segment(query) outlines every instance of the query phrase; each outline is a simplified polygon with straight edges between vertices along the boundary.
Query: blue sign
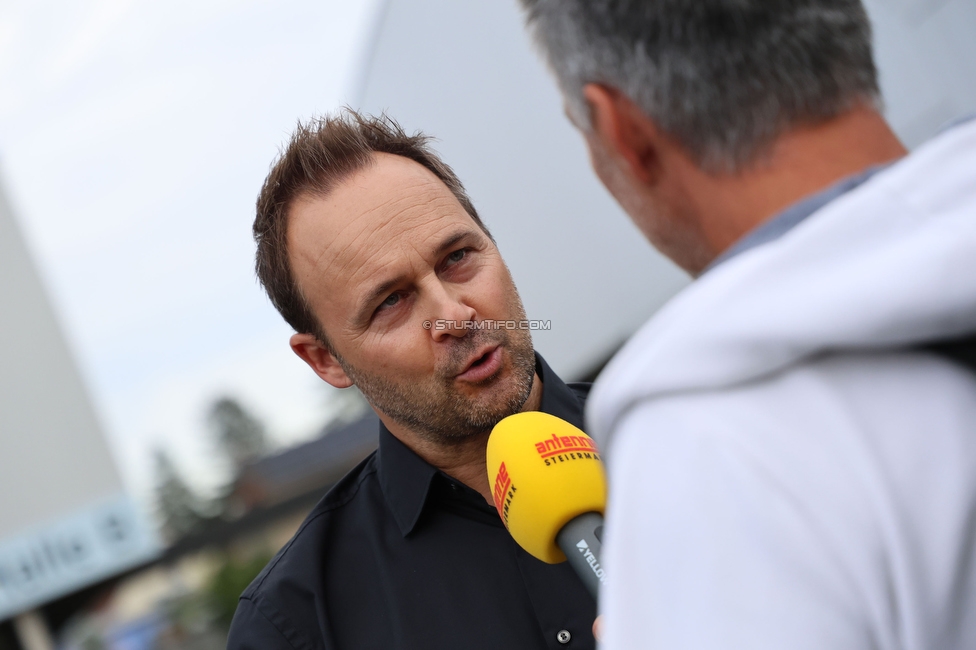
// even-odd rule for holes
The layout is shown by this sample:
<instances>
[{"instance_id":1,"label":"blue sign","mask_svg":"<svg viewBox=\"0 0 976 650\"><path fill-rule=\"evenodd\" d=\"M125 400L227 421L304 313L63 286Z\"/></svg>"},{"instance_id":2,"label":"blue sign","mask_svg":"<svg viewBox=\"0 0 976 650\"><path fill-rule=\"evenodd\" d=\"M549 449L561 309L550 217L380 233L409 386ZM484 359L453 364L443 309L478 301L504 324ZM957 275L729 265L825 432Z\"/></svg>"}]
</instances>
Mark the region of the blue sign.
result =
<instances>
[{"instance_id":1,"label":"blue sign","mask_svg":"<svg viewBox=\"0 0 976 650\"><path fill-rule=\"evenodd\" d=\"M128 495L120 494L71 513L63 518L23 533L0 540L0 620L75 591L152 559L160 552L160 546L150 526Z\"/></svg>"}]
</instances>

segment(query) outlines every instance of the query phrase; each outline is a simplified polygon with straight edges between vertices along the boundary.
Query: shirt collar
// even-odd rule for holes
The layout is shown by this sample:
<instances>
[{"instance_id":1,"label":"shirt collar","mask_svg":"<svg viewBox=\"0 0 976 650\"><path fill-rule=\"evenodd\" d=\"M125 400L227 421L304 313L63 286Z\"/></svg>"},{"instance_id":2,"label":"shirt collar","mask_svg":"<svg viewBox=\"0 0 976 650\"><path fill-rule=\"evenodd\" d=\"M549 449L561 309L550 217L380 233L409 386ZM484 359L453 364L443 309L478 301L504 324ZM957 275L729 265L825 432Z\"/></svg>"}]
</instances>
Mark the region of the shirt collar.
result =
<instances>
[{"instance_id":1,"label":"shirt collar","mask_svg":"<svg viewBox=\"0 0 976 650\"><path fill-rule=\"evenodd\" d=\"M705 272L750 249L777 239L829 203L866 182L876 174L895 163L888 163L874 166L842 179L824 190L800 200L746 234L707 266ZM951 121L939 129L939 134L976 119L976 112Z\"/></svg>"},{"instance_id":2,"label":"shirt collar","mask_svg":"<svg viewBox=\"0 0 976 650\"><path fill-rule=\"evenodd\" d=\"M377 475L380 486L389 507L403 535L408 535L417 525L429 497L434 477L441 472L422 459L391 433L381 422L377 455L378 464ZM552 370L539 354L535 353L536 371L543 384L543 389L540 410L563 419L583 429L583 401Z\"/></svg>"},{"instance_id":3,"label":"shirt collar","mask_svg":"<svg viewBox=\"0 0 976 650\"><path fill-rule=\"evenodd\" d=\"M856 174L846 177L825 189L798 201L753 229L741 238L709 264L704 271L707 272L726 261L751 249L779 238L797 225L829 203L866 182L877 173L888 167L890 163L871 167Z\"/></svg>"}]
</instances>

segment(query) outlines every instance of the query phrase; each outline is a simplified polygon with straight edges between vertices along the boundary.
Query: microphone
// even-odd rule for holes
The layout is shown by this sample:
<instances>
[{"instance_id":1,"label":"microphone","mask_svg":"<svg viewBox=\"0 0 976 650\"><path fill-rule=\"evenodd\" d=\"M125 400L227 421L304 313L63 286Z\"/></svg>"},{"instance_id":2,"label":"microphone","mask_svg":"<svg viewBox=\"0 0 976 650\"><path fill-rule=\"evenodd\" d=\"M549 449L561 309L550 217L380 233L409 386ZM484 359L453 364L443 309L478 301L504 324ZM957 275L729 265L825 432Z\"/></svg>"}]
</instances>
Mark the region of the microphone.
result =
<instances>
[{"instance_id":1,"label":"microphone","mask_svg":"<svg viewBox=\"0 0 976 650\"><path fill-rule=\"evenodd\" d=\"M487 465L489 484L493 486L493 500L504 524L517 543L534 557L551 564L568 561L595 599L606 576L600 562L604 511L606 500L606 479L600 455L592 439L572 424L546 413L534 411L515 414L501 420L493 429L487 444Z\"/></svg>"}]
</instances>

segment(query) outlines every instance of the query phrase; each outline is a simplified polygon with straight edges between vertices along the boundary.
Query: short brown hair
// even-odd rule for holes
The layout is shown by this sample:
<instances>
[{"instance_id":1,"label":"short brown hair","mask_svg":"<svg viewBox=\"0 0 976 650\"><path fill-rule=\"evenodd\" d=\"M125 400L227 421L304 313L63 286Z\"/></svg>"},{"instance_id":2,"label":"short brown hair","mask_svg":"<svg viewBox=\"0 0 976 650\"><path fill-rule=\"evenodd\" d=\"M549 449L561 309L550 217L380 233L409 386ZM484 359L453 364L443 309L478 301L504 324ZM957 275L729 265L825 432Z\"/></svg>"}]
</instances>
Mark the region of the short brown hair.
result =
<instances>
[{"instance_id":1,"label":"short brown hair","mask_svg":"<svg viewBox=\"0 0 976 650\"><path fill-rule=\"evenodd\" d=\"M431 138L420 132L408 136L397 122L384 114L378 117L362 114L347 108L336 114L299 123L288 145L276 160L264 183L257 201L253 233L257 245L256 272L272 303L296 332L313 334L322 342L329 345L326 335L294 279L289 260L287 246L288 211L298 198L309 195L326 196L341 180L373 164L373 153L385 153L402 156L421 164L443 182L479 227L490 237L461 183L452 170L429 146Z\"/></svg>"}]
</instances>

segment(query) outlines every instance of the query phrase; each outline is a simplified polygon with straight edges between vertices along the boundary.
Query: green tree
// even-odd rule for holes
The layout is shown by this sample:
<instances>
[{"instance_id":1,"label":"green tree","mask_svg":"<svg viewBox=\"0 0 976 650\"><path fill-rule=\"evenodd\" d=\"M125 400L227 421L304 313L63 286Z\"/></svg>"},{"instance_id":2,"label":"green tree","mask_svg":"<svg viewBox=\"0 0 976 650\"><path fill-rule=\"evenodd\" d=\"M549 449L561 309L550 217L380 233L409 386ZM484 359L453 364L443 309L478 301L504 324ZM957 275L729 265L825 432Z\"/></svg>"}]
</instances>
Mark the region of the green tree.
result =
<instances>
[{"instance_id":1,"label":"green tree","mask_svg":"<svg viewBox=\"0 0 976 650\"><path fill-rule=\"evenodd\" d=\"M197 527L203 519L202 512L203 508L201 499L185 481L168 452L160 447L153 451L156 505L162 524L164 533L169 539L173 540L185 535Z\"/></svg>"},{"instance_id":2,"label":"green tree","mask_svg":"<svg viewBox=\"0 0 976 650\"><path fill-rule=\"evenodd\" d=\"M239 471L244 465L266 454L269 448L267 435L263 423L246 410L238 401L230 397L223 397L216 400L211 406L207 416L207 423L218 446L232 463L235 471Z\"/></svg>"},{"instance_id":3,"label":"green tree","mask_svg":"<svg viewBox=\"0 0 976 650\"><path fill-rule=\"evenodd\" d=\"M237 607L239 598L244 589L252 582L272 558L271 553L263 552L247 559L237 559L226 557L208 585L208 593L217 618L225 627L229 626Z\"/></svg>"}]
</instances>

